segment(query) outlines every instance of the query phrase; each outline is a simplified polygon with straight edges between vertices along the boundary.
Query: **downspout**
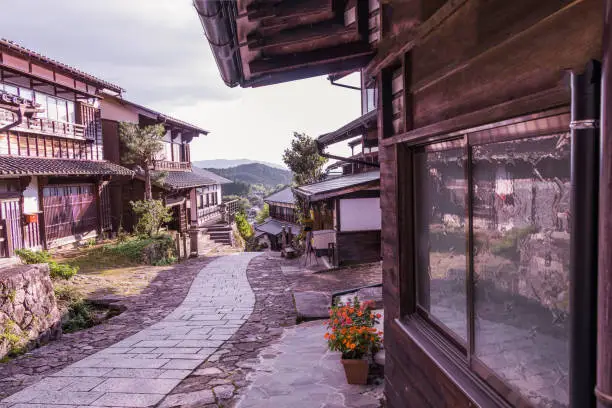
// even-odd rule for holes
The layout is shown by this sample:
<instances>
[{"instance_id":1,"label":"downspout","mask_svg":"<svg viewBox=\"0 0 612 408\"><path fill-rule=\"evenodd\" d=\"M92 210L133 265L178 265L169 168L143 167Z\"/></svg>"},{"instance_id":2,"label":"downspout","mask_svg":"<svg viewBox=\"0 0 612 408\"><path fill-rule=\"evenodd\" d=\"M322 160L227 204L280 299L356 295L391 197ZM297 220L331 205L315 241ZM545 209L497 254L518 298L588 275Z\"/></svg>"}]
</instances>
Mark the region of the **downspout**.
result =
<instances>
[{"instance_id":1,"label":"downspout","mask_svg":"<svg viewBox=\"0 0 612 408\"><path fill-rule=\"evenodd\" d=\"M23 103L19 105L19 109L17 112L17 120L2 127L0 127L0 131L6 131L22 124L25 114L26 107Z\"/></svg>"},{"instance_id":2,"label":"downspout","mask_svg":"<svg viewBox=\"0 0 612 408\"><path fill-rule=\"evenodd\" d=\"M380 165L377 163L372 163L357 159L338 156L323 152L326 146L317 141L316 142L317 146L318 154L323 157L340 161L350 163L360 164L373 167L380 168Z\"/></svg>"}]
</instances>

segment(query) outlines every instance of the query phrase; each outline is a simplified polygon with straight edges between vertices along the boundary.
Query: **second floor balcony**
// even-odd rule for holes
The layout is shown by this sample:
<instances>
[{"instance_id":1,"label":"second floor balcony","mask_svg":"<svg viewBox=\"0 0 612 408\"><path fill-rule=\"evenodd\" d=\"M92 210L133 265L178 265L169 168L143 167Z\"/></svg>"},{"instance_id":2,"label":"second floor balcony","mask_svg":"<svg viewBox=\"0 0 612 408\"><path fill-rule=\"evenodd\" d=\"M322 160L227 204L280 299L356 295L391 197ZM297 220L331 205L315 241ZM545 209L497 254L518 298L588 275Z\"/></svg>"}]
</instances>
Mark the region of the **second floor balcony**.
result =
<instances>
[{"instance_id":1,"label":"second floor balcony","mask_svg":"<svg viewBox=\"0 0 612 408\"><path fill-rule=\"evenodd\" d=\"M88 131L86 126L78 124L65 122L43 118L30 118L24 117L12 130L45 135L56 136L81 140L86 140L95 138L95 132ZM18 114L4 109L0 109L0 127L2 127L19 121Z\"/></svg>"},{"instance_id":2,"label":"second floor balcony","mask_svg":"<svg viewBox=\"0 0 612 408\"><path fill-rule=\"evenodd\" d=\"M163 171L191 171L192 167L190 162L169 161L163 160L159 160L161 161L156 161L154 166L154 170Z\"/></svg>"}]
</instances>

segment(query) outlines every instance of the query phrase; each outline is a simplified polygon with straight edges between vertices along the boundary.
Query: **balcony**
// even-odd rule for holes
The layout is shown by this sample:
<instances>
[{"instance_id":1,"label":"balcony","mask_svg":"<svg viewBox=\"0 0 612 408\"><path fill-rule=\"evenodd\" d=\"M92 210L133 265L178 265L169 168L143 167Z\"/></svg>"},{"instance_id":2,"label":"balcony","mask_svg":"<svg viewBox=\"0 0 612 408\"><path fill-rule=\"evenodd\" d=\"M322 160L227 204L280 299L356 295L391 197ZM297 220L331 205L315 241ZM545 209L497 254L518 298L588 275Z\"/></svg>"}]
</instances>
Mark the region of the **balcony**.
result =
<instances>
[{"instance_id":1,"label":"balcony","mask_svg":"<svg viewBox=\"0 0 612 408\"><path fill-rule=\"evenodd\" d=\"M14 130L45 135L56 136L73 139L86 140L92 139L92 132L86 132L85 126L77 124L58 121L45 118L24 118L20 124L13 128ZM19 119L17 114L6 110L0 109L0 127L16 122Z\"/></svg>"},{"instance_id":2,"label":"balcony","mask_svg":"<svg viewBox=\"0 0 612 408\"><path fill-rule=\"evenodd\" d=\"M163 161L157 161L154 166L154 170L167 171L191 171L191 162L185 162Z\"/></svg>"}]
</instances>

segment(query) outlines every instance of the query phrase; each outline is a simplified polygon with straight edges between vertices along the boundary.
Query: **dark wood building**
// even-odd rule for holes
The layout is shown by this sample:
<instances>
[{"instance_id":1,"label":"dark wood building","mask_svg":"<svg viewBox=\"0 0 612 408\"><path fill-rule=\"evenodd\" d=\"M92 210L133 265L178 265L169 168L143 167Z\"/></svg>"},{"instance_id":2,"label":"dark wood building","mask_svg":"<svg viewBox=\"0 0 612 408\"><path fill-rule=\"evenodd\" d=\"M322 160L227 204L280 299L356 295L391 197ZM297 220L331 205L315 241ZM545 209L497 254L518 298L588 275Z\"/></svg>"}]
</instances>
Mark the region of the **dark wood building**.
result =
<instances>
[{"instance_id":1,"label":"dark wood building","mask_svg":"<svg viewBox=\"0 0 612 408\"><path fill-rule=\"evenodd\" d=\"M301 228L298 224L298 220L295 197L291 187L287 187L264 198L264 202L269 205L269 217L261 223L254 225L255 235L260 244L266 243L271 250L278 251L282 250L282 235L283 227L287 232L291 228L291 233L295 236L301 234Z\"/></svg>"},{"instance_id":2,"label":"dark wood building","mask_svg":"<svg viewBox=\"0 0 612 408\"><path fill-rule=\"evenodd\" d=\"M355 1L310 0L306 2L242 0L231 2L195 1L224 81L230 86L259 86L324 74L341 75L350 70L362 70L362 103L376 99L378 158L380 163L386 355L385 394L390 407L606 407L612 402L612 254L610 250L612 186L611 36L612 2L596 0L488 0L455 0Z\"/></svg>"},{"instance_id":3,"label":"dark wood building","mask_svg":"<svg viewBox=\"0 0 612 408\"><path fill-rule=\"evenodd\" d=\"M10 257L19 248L45 249L95 237L112 229L111 222L110 195L108 185L111 180L131 177L134 172L105 160L99 104L105 94L121 94L122 88L5 40L0 40L0 257Z\"/></svg>"},{"instance_id":4,"label":"dark wood building","mask_svg":"<svg viewBox=\"0 0 612 408\"><path fill-rule=\"evenodd\" d=\"M133 123L143 126L163 124L167 132L163 140L164 148L159 154L151 172L154 180L153 191L154 198L163 200L166 206L172 208L173 218L169 225L169 229L185 234L190 227L200 227L213 224L221 220L221 185L230 181L205 170L192 167L191 161L190 142L200 135L208 135L208 131L198 127L145 107L118 97L107 97L102 101L101 114L106 156L115 163L121 164L121 145L119 127L121 122ZM128 230L132 230L135 221L129 202L144 199L144 177L141 169L135 169L135 176L132 180L115 183L111 186L113 193L113 223L117 229L119 225Z\"/></svg>"}]
</instances>

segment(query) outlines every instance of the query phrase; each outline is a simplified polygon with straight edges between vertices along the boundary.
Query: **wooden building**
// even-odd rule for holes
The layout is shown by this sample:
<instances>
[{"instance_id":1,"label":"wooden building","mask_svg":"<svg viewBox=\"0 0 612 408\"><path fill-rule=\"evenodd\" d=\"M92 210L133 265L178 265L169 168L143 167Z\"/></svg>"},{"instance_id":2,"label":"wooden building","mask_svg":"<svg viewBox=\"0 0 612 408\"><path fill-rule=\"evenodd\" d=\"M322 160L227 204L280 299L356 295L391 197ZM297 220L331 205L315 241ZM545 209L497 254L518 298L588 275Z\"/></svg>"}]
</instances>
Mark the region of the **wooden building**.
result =
<instances>
[{"instance_id":1,"label":"wooden building","mask_svg":"<svg viewBox=\"0 0 612 408\"><path fill-rule=\"evenodd\" d=\"M264 198L264 202L269 205L269 217L261 223L254 225L255 232L255 236L260 244L266 244L272 251L280 251L282 248L282 231L291 229L291 233L295 236L301 234L301 228L298 223L296 204L294 195L291 187L287 187Z\"/></svg>"},{"instance_id":2,"label":"wooden building","mask_svg":"<svg viewBox=\"0 0 612 408\"><path fill-rule=\"evenodd\" d=\"M317 183L300 186L294 189L295 193L303 198L309 210L313 215L313 246L318 256L328 256L331 265L338 266L377 261L381 259L380 173L376 171L369 171L359 173L333 177Z\"/></svg>"},{"instance_id":3,"label":"wooden building","mask_svg":"<svg viewBox=\"0 0 612 408\"><path fill-rule=\"evenodd\" d=\"M106 157L115 163L121 164L121 145L119 126L121 122L133 123L143 126L163 124L167 132L163 140L164 148L159 154L151 172L153 179L153 198L162 200L173 211L173 218L169 225L169 229L185 234L190 227L201 227L213 224L221 220L221 185L230 182L203 169L193 168L191 162L190 143L194 137L208 134L208 131L156 111L121 98L109 96L102 101L101 112ZM128 230L132 230L135 221L129 202L144 199L144 179L142 169L135 169L135 176L132 180L112 184L113 223L116 229L119 225Z\"/></svg>"},{"instance_id":4,"label":"wooden building","mask_svg":"<svg viewBox=\"0 0 612 408\"><path fill-rule=\"evenodd\" d=\"M243 0L228 2L194 0L223 78L229 86L259 86L324 74L334 77L353 70L362 70L362 100L366 105L370 95L376 95L378 158L380 162L386 358L385 393L389 407L609 407L612 403L612 216L609 210L612 200L612 47L612 1L592 0L443 0L339 1L313 0L304 2Z\"/></svg>"},{"instance_id":5,"label":"wooden building","mask_svg":"<svg viewBox=\"0 0 612 408\"><path fill-rule=\"evenodd\" d=\"M114 85L6 40L0 40L0 257L10 257L19 248L46 249L94 237L112 230L109 187L109 181L131 178L134 172L105 160L99 102L106 94L120 94L123 89Z\"/></svg>"}]
</instances>

